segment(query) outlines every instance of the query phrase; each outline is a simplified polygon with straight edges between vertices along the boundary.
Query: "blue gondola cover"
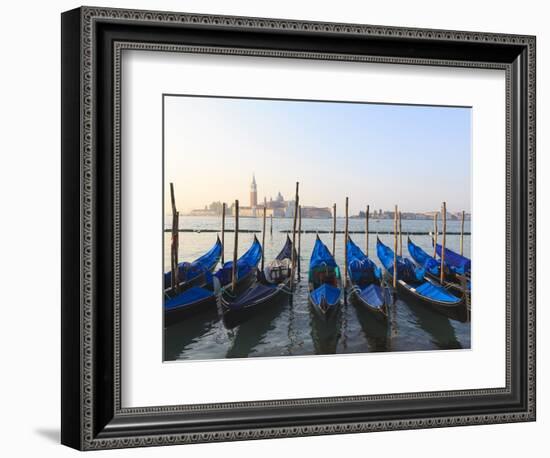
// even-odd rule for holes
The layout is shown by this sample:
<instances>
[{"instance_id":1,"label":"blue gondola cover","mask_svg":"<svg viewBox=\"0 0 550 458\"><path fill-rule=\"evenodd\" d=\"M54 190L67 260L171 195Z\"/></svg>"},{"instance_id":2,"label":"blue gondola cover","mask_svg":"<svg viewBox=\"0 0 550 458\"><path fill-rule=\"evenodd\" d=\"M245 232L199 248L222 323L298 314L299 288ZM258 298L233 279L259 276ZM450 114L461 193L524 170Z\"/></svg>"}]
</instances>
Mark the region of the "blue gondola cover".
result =
<instances>
[{"instance_id":1,"label":"blue gondola cover","mask_svg":"<svg viewBox=\"0 0 550 458\"><path fill-rule=\"evenodd\" d=\"M381 308L383 307L385 302L383 293L382 289L379 285L375 284L370 284L365 288L360 291L359 296L372 307Z\"/></svg>"},{"instance_id":2,"label":"blue gondola cover","mask_svg":"<svg viewBox=\"0 0 550 458\"><path fill-rule=\"evenodd\" d=\"M434 276L440 276L440 262L426 253L424 250L412 242L409 237L408 242L408 250L410 254L414 261L424 268L427 272Z\"/></svg>"},{"instance_id":3,"label":"blue gondola cover","mask_svg":"<svg viewBox=\"0 0 550 458\"><path fill-rule=\"evenodd\" d=\"M243 308L252 304L256 302L264 299L274 293L277 288L277 285L270 285L261 283L257 283L252 287L250 288L237 298L233 301L227 303L226 306L230 309L236 310Z\"/></svg>"},{"instance_id":4,"label":"blue gondola cover","mask_svg":"<svg viewBox=\"0 0 550 458\"><path fill-rule=\"evenodd\" d=\"M324 297L326 304L330 306L336 304L340 299L341 293L341 289L337 287L327 284L323 284L309 294L312 300L316 305L320 305Z\"/></svg>"},{"instance_id":5,"label":"blue gondola cover","mask_svg":"<svg viewBox=\"0 0 550 458\"><path fill-rule=\"evenodd\" d=\"M183 262L178 265L178 278L180 282L187 282L192 280L206 271L209 271L213 269L220 260L222 248L221 242L218 237L217 240L213 247L206 253L192 262ZM170 271L164 274L164 289L171 287L171 280L172 276Z\"/></svg>"},{"instance_id":6,"label":"blue gondola cover","mask_svg":"<svg viewBox=\"0 0 550 458\"><path fill-rule=\"evenodd\" d=\"M347 244L348 274L353 283L371 283L381 278L381 270L370 258L366 256L358 246L349 237Z\"/></svg>"},{"instance_id":7,"label":"blue gondola cover","mask_svg":"<svg viewBox=\"0 0 550 458\"><path fill-rule=\"evenodd\" d=\"M253 243L249 249L237 261L237 279L241 278L247 275L251 270L255 270L261 258L262 252L261 245L255 236ZM232 279L232 271L233 261L229 261L224 263L223 267L216 272L215 275L219 280L222 285L227 285Z\"/></svg>"},{"instance_id":8,"label":"blue gondola cover","mask_svg":"<svg viewBox=\"0 0 550 458\"><path fill-rule=\"evenodd\" d=\"M211 291L201 287L193 287L167 300L164 305L165 310L169 311L175 308L183 307L192 304L209 297L213 297L214 293Z\"/></svg>"},{"instance_id":9,"label":"blue gondola cover","mask_svg":"<svg viewBox=\"0 0 550 458\"><path fill-rule=\"evenodd\" d=\"M453 251L448 248L445 248L445 262L455 268L457 273L462 274L470 273L471 269L471 260ZM436 244L436 252L439 257L441 257L442 247L440 244Z\"/></svg>"},{"instance_id":10,"label":"blue gondola cover","mask_svg":"<svg viewBox=\"0 0 550 458\"><path fill-rule=\"evenodd\" d=\"M397 278L407 282L417 282L422 281L425 275L425 270L422 268L417 268L410 259L397 256ZM385 245L378 239L377 242L377 254L382 264L389 274L393 276L394 266L393 268L394 258L394 251Z\"/></svg>"},{"instance_id":11,"label":"blue gondola cover","mask_svg":"<svg viewBox=\"0 0 550 458\"><path fill-rule=\"evenodd\" d=\"M312 254L310 260L310 270L323 266L326 266L334 268L338 267L332 255L329 251L325 244L317 237Z\"/></svg>"},{"instance_id":12,"label":"blue gondola cover","mask_svg":"<svg viewBox=\"0 0 550 458\"><path fill-rule=\"evenodd\" d=\"M430 282L425 282L416 288L416 292L423 296L437 301L444 302L451 304L455 303L460 302L460 299L455 296L447 291L446 289L439 285L434 284Z\"/></svg>"}]
</instances>

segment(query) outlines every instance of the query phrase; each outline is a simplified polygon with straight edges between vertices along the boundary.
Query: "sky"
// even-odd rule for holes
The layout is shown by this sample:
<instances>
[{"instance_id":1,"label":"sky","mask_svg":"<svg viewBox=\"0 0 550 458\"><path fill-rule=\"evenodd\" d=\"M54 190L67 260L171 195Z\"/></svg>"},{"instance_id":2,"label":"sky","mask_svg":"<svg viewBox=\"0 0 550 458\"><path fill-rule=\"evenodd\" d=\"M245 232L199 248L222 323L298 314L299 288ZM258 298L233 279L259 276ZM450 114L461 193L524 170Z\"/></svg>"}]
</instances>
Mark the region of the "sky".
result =
<instances>
[{"instance_id":1,"label":"sky","mask_svg":"<svg viewBox=\"0 0 550 458\"><path fill-rule=\"evenodd\" d=\"M289 200L293 197L296 181L300 181L300 202L305 206L331 207L336 202L340 217L346 195L350 200L350 215L356 214L369 203L371 209L391 210L396 203L402 211L431 211L440 209L442 201L446 201L449 212L470 211L471 199L470 173L471 163L471 109L466 107L445 107L333 102L325 102L177 96L164 96L165 213L170 215L169 183L174 181L178 211L185 213L216 201L231 203L238 198L241 206L249 206L249 191L253 173L256 178L259 202L276 196L279 191Z\"/></svg>"}]
</instances>

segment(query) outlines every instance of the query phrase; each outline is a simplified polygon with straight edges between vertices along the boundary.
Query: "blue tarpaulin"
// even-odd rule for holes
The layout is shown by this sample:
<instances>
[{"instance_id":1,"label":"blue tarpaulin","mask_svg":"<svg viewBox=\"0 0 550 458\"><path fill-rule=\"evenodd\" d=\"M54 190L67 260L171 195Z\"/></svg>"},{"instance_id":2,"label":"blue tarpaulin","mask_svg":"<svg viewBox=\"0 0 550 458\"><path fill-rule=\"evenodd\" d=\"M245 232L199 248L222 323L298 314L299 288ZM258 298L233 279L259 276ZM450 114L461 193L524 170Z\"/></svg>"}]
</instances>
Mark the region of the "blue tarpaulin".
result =
<instances>
[{"instance_id":1,"label":"blue tarpaulin","mask_svg":"<svg viewBox=\"0 0 550 458\"><path fill-rule=\"evenodd\" d=\"M359 295L366 303L372 307L378 308L382 308L384 304L384 297L381 289L379 285L375 284L370 284L365 288L360 291Z\"/></svg>"},{"instance_id":2,"label":"blue tarpaulin","mask_svg":"<svg viewBox=\"0 0 550 458\"><path fill-rule=\"evenodd\" d=\"M176 308L187 306L201 300L214 296L213 292L204 288L198 287L193 287L168 300L164 303L165 310L170 310Z\"/></svg>"},{"instance_id":3,"label":"blue tarpaulin","mask_svg":"<svg viewBox=\"0 0 550 458\"><path fill-rule=\"evenodd\" d=\"M461 274L465 274L471 272L471 260L453 251L448 248L445 248L445 262L455 268L457 273ZM437 255L441 257L442 247L440 244L436 244L436 249Z\"/></svg>"},{"instance_id":4,"label":"blue tarpaulin","mask_svg":"<svg viewBox=\"0 0 550 458\"><path fill-rule=\"evenodd\" d=\"M178 279L180 283L189 282L205 272L213 269L220 260L222 247L219 237L213 247L206 253L192 262L183 262L178 265ZM170 271L164 274L164 289L171 287L171 280L172 276Z\"/></svg>"},{"instance_id":5,"label":"blue tarpaulin","mask_svg":"<svg viewBox=\"0 0 550 458\"><path fill-rule=\"evenodd\" d=\"M261 283L257 283L250 288L241 295L231 302L227 302L227 307L231 309L240 309L244 307L252 305L256 302L265 299L273 294L277 289L277 285L270 285Z\"/></svg>"},{"instance_id":6,"label":"blue tarpaulin","mask_svg":"<svg viewBox=\"0 0 550 458\"><path fill-rule=\"evenodd\" d=\"M262 252L261 245L255 236L253 243L249 249L237 261L237 279L244 277L252 270L256 268L261 258ZM222 286L229 284L232 280L232 270L233 262L229 261L224 263L223 267L214 274L219 279Z\"/></svg>"},{"instance_id":7,"label":"blue tarpaulin","mask_svg":"<svg viewBox=\"0 0 550 458\"><path fill-rule=\"evenodd\" d=\"M371 259L365 255L359 247L349 238L347 244L348 274L352 282L362 284L371 283L381 278L381 271Z\"/></svg>"},{"instance_id":8,"label":"blue tarpaulin","mask_svg":"<svg viewBox=\"0 0 550 458\"><path fill-rule=\"evenodd\" d=\"M333 257L328 249L324 243L317 237L312 254L310 260L310 271L317 267L326 266L336 268L337 265Z\"/></svg>"},{"instance_id":9,"label":"blue tarpaulin","mask_svg":"<svg viewBox=\"0 0 550 458\"><path fill-rule=\"evenodd\" d=\"M397 278L407 282L416 282L421 281L424 277L426 271L422 268L417 268L410 259L397 256ZM389 274L393 276L394 268L394 251L385 245L378 239L377 242L377 254L382 264Z\"/></svg>"},{"instance_id":10,"label":"blue tarpaulin","mask_svg":"<svg viewBox=\"0 0 550 458\"><path fill-rule=\"evenodd\" d=\"M416 292L421 295L430 299L436 300L441 302L445 302L451 304L460 302L460 299L455 296L447 291L446 289L439 285L434 284L430 282L426 282L416 288Z\"/></svg>"},{"instance_id":11,"label":"blue tarpaulin","mask_svg":"<svg viewBox=\"0 0 550 458\"><path fill-rule=\"evenodd\" d=\"M440 276L440 262L426 253L423 249L413 243L409 237L408 242L408 250L411 256L415 262L421 266L428 272L432 275L436 276Z\"/></svg>"},{"instance_id":12,"label":"blue tarpaulin","mask_svg":"<svg viewBox=\"0 0 550 458\"><path fill-rule=\"evenodd\" d=\"M324 298L328 306L332 306L339 302L341 293L341 289L328 284L323 284L309 294L312 300L316 305L320 305L323 299Z\"/></svg>"}]
</instances>

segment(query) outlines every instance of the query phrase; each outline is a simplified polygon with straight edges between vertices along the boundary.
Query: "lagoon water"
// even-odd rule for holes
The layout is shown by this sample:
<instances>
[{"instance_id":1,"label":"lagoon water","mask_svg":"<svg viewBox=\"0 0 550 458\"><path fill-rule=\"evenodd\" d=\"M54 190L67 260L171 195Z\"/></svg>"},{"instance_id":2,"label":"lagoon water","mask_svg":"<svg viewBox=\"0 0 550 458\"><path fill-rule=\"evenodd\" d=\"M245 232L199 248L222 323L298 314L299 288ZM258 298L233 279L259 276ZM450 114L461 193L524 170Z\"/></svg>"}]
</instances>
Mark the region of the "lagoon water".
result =
<instances>
[{"instance_id":1,"label":"lagoon water","mask_svg":"<svg viewBox=\"0 0 550 458\"><path fill-rule=\"evenodd\" d=\"M209 359L374 352L379 351L411 351L470 348L470 324L453 320L419 304L405 302L399 298L391 310L387 325L377 321L369 313L355 307L351 302L343 303L341 317L336 323L326 324L319 321L309 309L307 275L309 260L315 239L315 231L331 231L332 219L304 219L302 223L302 231L311 231L301 235L301 277L292 300L284 299L278 304L233 329L227 329L216 312L193 317L165 329L165 360ZM216 242L216 232L180 232L179 260L192 261L205 252ZM268 217L265 241L266 264L276 256L284 244L287 234L280 231L292 229L292 219L273 219L273 233L270 235L270 221ZM221 230L220 217L180 217L180 228L198 231L208 229ZM402 220L403 255L409 256L406 245L408 232L430 232L434 226L432 220ZM370 219L370 232L388 232L392 230L393 220ZM262 218L243 218L238 222L241 230L262 230ZM344 252L344 234L336 234L336 262L343 268ZM239 233L239 256L249 248L255 234L251 233ZM433 250L429 235L411 235L412 240L429 252ZM225 233L225 258L230 261L233 252L234 232ZM164 232L164 267L168 270L170 253L170 232ZM369 255L380 266L376 253L376 233L369 234ZM349 219L349 231L364 231L365 223L363 219ZM460 236L447 235L447 247L459 252ZM365 234L350 234L354 241L365 250ZM459 233L460 221L447 221L447 231ZM332 251L332 233L320 233L320 238ZM464 236L464 255L470 257L470 235ZM393 235L380 235L381 241L393 247ZM343 218L337 218L337 231L343 231L345 222ZM231 230L234 226L233 218L227 217L226 228ZM470 221L465 222L465 231L470 232ZM261 231L256 235L261 242ZM476 304L471 304L474 315Z\"/></svg>"}]
</instances>

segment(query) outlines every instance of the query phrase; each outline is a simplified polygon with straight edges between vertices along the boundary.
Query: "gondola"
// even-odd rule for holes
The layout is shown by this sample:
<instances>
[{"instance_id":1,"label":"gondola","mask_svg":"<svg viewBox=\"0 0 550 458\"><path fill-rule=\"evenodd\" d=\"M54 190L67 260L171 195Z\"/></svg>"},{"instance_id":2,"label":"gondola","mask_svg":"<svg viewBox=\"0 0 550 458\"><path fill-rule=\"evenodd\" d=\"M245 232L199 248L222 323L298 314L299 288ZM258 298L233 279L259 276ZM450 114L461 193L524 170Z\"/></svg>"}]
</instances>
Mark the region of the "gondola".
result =
<instances>
[{"instance_id":1,"label":"gondola","mask_svg":"<svg viewBox=\"0 0 550 458\"><path fill-rule=\"evenodd\" d=\"M463 275L470 276L471 272L471 260L453 251L446 247L445 250L445 263L454 268L457 274ZM441 257L442 250L442 246L440 244L436 244L436 252L439 257ZM432 243L433 245L433 238Z\"/></svg>"},{"instance_id":2,"label":"gondola","mask_svg":"<svg viewBox=\"0 0 550 458\"><path fill-rule=\"evenodd\" d=\"M314 247L310 260L308 279L309 294L308 296L309 302L318 316L325 320L329 320L337 314L339 307L343 291L340 270L333 257L327 248L317 235L316 241Z\"/></svg>"},{"instance_id":3,"label":"gondola","mask_svg":"<svg viewBox=\"0 0 550 458\"><path fill-rule=\"evenodd\" d=\"M424 268L418 267L408 258L397 256L397 290L404 295L416 301L420 304L428 306L439 312L456 319L462 319L465 313L463 299L455 296L446 289L432 280L426 278ZM388 276L393 280L394 264L394 254L393 250L382 243L378 237L377 242L377 254Z\"/></svg>"},{"instance_id":4,"label":"gondola","mask_svg":"<svg viewBox=\"0 0 550 458\"><path fill-rule=\"evenodd\" d=\"M362 251L349 237L347 243L347 257L348 267L347 272L350 290L350 298L354 304L363 308L370 312L379 319L386 321L388 314L388 296L385 290L381 285L382 275L380 268L367 256Z\"/></svg>"},{"instance_id":5,"label":"gondola","mask_svg":"<svg viewBox=\"0 0 550 458\"><path fill-rule=\"evenodd\" d=\"M233 263L230 261L224 264L215 274L211 274L208 270L205 274L205 282L204 286L194 286L180 293L176 296L171 298L167 297L164 304L165 318L165 327L173 323L192 315L216 308L216 299L219 289L231 283L232 279L232 269ZM237 261L237 274L236 291L242 291L248 288L256 279L256 269L261 257L261 245L254 235L254 240L250 248Z\"/></svg>"},{"instance_id":6,"label":"gondola","mask_svg":"<svg viewBox=\"0 0 550 458\"><path fill-rule=\"evenodd\" d=\"M231 328L241 323L249 318L254 314L263 310L271 305L277 303L284 297L288 298L290 293L289 286L291 275L292 251L292 242L287 234L286 243L275 259L265 268L263 272L257 271L257 282L239 295L234 296L231 291L225 292L221 297L221 302L224 312L224 322L227 327Z\"/></svg>"},{"instance_id":7,"label":"gondola","mask_svg":"<svg viewBox=\"0 0 550 458\"><path fill-rule=\"evenodd\" d=\"M192 262L183 262L178 264L178 276L179 284L177 288L180 292L194 286L201 286L207 283L207 278L206 272L212 272L220 260L222 249L222 245L218 236L216 242L212 248L206 253ZM164 273L164 285L165 293L170 294L172 275L172 271Z\"/></svg>"},{"instance_id":8,"label":"gondola","mask_svg":"<svg viewBox=\"0 0 550 458\"><path fill-rule=\"evenodd\" d=\"M441 261L436 259L428 254L420 247L412 242L412 240L408 236L407 246L411 257L418 266L424 268L427 276L437 281L440 279L441 265ZM445 287L451 290L455 294L460 295L464 293L464 288L461 284L459 277L458 276L463 272L446 262L444 263L445 283ZM468 280L466 284L467 293L469 294L470 290L470 283Z\"/></svg>"}]
</instances>

